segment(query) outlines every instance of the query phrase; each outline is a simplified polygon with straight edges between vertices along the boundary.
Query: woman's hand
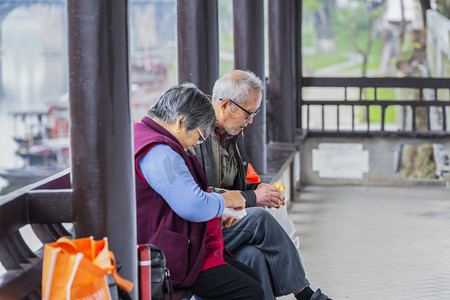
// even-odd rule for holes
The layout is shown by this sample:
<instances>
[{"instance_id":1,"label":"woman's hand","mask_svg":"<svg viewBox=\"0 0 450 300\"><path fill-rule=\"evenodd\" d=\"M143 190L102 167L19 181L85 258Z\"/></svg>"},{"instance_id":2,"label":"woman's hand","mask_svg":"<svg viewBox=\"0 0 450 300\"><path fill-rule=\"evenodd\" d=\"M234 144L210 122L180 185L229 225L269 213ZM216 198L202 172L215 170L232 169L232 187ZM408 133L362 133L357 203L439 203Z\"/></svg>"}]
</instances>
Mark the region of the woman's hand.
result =
<instances>
[{"instance_id":1,"label":"woman's hand","mask_svg":"<svg viewBox=\"0 0 450 300\"><path fill-rule=\"evenodd\" d=\"M239 211L245 208L245 198L241 195L240 191L231 191L221 194L223 197L225 201L225 206L229 208L233 208Z\"/></svg>"},{"instance_id":2,"label":"woman's hand","mask_svg":"<svg viewBox=\"0 0 450 300\"><path fill-rule=\"evenodd\" d=\"M221 224L223 228L226 228L233 225L239 221L239 219L235 219L231 217L227 217L229 218L220 218Z\"/></svg>"}]
</instances>

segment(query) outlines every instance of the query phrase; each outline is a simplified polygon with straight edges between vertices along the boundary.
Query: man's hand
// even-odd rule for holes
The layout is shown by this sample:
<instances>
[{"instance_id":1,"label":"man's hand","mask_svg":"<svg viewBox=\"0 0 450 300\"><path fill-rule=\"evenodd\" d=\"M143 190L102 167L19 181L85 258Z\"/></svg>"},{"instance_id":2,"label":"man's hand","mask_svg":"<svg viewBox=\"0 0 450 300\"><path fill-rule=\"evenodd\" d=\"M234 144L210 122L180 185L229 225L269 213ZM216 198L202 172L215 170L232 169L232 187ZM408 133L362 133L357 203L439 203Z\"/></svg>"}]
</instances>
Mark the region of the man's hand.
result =
<instances>
[{"instance_id":1,"label":"man's hand","mask_svg":"<svg viewBox=\"0 0 450 300\"><path fill-rule=\"evenodd\" d=\"M260 183L255 191L256 197L256 206L279 207L284 199L284 197L280 189L274 186L264 183Z\"/></svg>"},{"instance_id":2,"label":"man's hand","mask_svg":"<svg viewBox=\"0 0 450 300\"><path fill-rule=\"evenodd\" d=\"M233 225L239 221L239 219L235 219L231 217L227 217L229 218L220 218L221 224L223 228L226 228Z\"/></svg>"},{"instance_id":3,"label":"man's hand","mask_svg":"<svg viewBox=\"0 0 450 300\"><path fill-rule=\"evenodd\" d=\"M242 195L240 191L231 191L221 194L223 197L225 201L225 207L232 208L233 208L239 211L245 208L245 199Z\"/></svg>"}]
</instances>

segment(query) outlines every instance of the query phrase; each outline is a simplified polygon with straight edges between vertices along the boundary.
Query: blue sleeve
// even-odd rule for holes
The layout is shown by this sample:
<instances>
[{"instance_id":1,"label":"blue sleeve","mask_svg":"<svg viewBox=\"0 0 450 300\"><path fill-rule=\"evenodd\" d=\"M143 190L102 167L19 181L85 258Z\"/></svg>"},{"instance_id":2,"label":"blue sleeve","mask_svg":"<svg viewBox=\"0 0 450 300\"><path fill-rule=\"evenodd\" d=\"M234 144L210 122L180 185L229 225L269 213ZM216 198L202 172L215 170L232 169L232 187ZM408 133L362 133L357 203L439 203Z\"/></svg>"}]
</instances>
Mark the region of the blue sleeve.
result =
<instances>
[{"instance_id":1,"label":"blue sleeve","mask_svg":"<svg viewBox=\"0 0 450 300\"><path fill-rule=\"evenodd\" d=\"M154 190L162 196L173 210L182 218L189 221L198 222L204 222L221 215L225 207L225 202L222 195L215 193L209 193L202 190L195 181L182 157L177 153L168 145L156 145L138 160L138 166L143 176Z\"/></svg>"}]
</instances>

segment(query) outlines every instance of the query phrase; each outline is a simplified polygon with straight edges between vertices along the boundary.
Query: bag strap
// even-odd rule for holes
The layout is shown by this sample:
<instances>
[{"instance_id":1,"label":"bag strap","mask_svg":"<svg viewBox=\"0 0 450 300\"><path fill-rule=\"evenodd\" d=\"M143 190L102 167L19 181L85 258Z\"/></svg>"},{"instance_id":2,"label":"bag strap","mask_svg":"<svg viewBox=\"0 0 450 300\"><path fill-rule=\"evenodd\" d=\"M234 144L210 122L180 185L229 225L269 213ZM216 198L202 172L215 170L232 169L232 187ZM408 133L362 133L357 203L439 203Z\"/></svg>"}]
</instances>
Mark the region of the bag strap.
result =
<instances>
[{"instance_id":1,"label":"bag strap","mask_svg":"<svg viewBox=\"0 0 450 300\"><path fill-rule=\"evenodd\" d=\"M170 299L173 300L173 290L174 292L173 286L171 281L170 272L168 268L165 268L164 273L165 283L168 294L170 295Z\"/></svg>"},{"instance_id":2,"label":"bag strap","mask_svg":"<svg viewBox=\"0 0 450 300\"><path fill-rule=\"evenodd\" d=\"M110 256L112 264L111 265L110 273L112 274L114 280L118 286L127 291L131 291L133 288L133 283L121 277L118 273L116 267L116 261L113 252L109 251Z\"/></svg>"},{"instance_id":3,"label":"bag strap","mask_svg":"<svg viewBox=\"0 0 450 300\"><path fill-rule=\"evenodd\" d=\"M70 239L65 237L62 237L58 239L56 243L54 243L54 247L58 247L64 251L70 253L76 252L80 252L76 244Z\"/></svg>"},{"instance_id":4,"label":"bag strap","mask_svg":"<svg viewBox=\"0 0 450 300\"><path fill-rule=\"evenodd\" d=\"M46 294L45 297L42 297L43 300L48 300L50 296L52 282L54 273L54 268L55 270L57 256L61 249L57 248L52 251L51 261L50 262L50 266L48 274L47 282L45 292L46 290Z\"/></svg>"},{"instance_id":5,"label":"bag strap","mask_svg":"<svg viewBox=\"0 0 450 300\"><path fill-rule=\"evenodd\" d=\"M100 243L104 247L108 247L107 239L97 241L93 239L93 235L88 238L83 238L79 240L84 240L89 243L83 246L76 243L77 242L66 237L60 237L54 245L61 248L67 252L74 253L78 252L83 252L86 258L92 261L94 260L97 254L98 248ZM84 251L80 251L80 247L83 247ZM85 249L86 245L88 249ZM89 256L85 255L89 254Z\"/></svg>"},{"instance_id":6,"label":"bag strap","mask_svg":"<svg viewBox=\"0 0 450 300\"><path fill-rule=\"evenodd\" d=\"M70 300L71 292L71 288L79 265L84 257L82 253L78 253L76 257L75 264L68 282L66 288L66 300Z\"/></svg>"}]
</instances>

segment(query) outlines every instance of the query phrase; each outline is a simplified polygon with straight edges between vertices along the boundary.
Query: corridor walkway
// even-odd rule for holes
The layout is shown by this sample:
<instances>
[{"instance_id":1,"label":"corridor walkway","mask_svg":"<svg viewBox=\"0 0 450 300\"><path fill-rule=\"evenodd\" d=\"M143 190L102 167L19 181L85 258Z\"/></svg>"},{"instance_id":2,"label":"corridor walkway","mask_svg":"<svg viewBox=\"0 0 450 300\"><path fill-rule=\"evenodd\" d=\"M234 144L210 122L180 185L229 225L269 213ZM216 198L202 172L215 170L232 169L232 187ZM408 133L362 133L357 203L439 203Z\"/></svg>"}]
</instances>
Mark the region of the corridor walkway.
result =
<instances>
[{"instance_id":1,"label":"corridor walkway","mask_svg":"<svg viewBox=\"0 0 450 300\"><path fill-rule=\"evenodd\" d=\"M450 299L450 190L443 187L371 187L349 186L329 187L309 186L303 188L290 209L290 215L296 225L297 234L300 238L300 252L313 290L318 287L335 300L344 299L367 300L434 299ZM285 300L296 298L288 296L279 298Z\"/></svg>"}]
</instances>

